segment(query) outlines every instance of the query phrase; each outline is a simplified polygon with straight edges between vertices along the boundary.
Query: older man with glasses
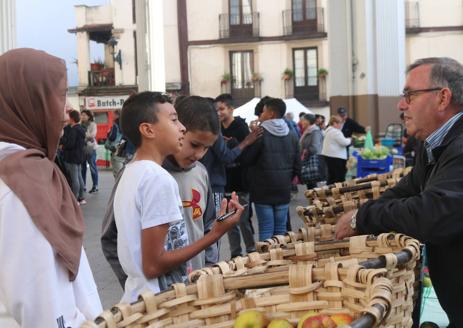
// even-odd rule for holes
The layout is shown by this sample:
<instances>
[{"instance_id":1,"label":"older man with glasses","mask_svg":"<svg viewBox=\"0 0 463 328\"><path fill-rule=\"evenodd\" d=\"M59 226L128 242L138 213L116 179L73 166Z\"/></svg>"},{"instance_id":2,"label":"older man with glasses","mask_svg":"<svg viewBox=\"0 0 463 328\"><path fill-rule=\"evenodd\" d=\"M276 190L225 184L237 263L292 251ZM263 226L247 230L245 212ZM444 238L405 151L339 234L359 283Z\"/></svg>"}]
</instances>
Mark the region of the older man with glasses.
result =
<instances>
[{"instance_id":1,"label":"older man with glasses","mask_svg":"<svg viewBox=\"0 0 463 328\"><path fill-rule=\"evenodd\" d=\"M345 213L340 219L336 227L336 235L338 239L358 234L378 234L384 232L395 231L415 237L426 244L430 273L437 296L450 321L449 327L463 327L463 264L461 260L463 252L463 156L463 66L455 60L448 58L426 58L418 60L408 67L405 87L397 106L404 114L405 123L408 133L421 141L413 170L394 187L385 192L378 200L366 202L358 211Z\"/></svg>"}]
</instances>

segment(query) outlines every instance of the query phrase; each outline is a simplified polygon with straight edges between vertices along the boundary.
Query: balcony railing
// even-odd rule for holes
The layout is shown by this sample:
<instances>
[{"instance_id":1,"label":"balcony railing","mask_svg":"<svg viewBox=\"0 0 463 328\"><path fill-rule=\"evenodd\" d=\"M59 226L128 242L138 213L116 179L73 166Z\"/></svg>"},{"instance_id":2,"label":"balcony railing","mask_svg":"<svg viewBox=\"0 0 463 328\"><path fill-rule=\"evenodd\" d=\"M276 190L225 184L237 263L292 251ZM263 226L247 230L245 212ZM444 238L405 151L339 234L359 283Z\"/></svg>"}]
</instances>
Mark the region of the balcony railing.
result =
<instances>
[{"instance_id":1,"label":"balcony railing","mask_svg":"<svg viewBox=\"0 0 463 328\"><path fill-rule=\"evenodd\" d=\"M115 86L115 81L114 68L103 68L103 69L96 71L89 71L88 74L88 81L89 86L93 87L108 86Z\"/></svg>"},{"instance_id":2,"label":"balcony railing","mask_svg":"<svg viewBox=\"0 0 463 328\"><path fill-rule=\"evenodd\" d=\"M419 2L417 1L406 1L405 4L405 11L406 23L405 21L406 28L419 28L420 26L420 11Z\"/></svg>"},{"instance_id":3,"label":"balcony railing","mask_svg":"<svg viewBox=\"0 0 463 328\"><path fill-rule=\"evenodd\" d=\"M237 15L233 15L228 13L224 13L219 15L219 35L221 39L245 37L259 37L259 12L254 12L250 14Z\"/></svg>"},{"instance_id":4,"label":"balcony railing","mask_svg":"<svg viewBox=\"0 0 463 328\"><path fill-rule=\"evenodd\" d=\"M282 11L283 21L283 34L287 36L292 35L302 34L321 33L325 33L324 18L324 8L320 7L314 8L308 8L305 19L302 11L296 11L291 9Z\"/></svg>"}]
</instances>

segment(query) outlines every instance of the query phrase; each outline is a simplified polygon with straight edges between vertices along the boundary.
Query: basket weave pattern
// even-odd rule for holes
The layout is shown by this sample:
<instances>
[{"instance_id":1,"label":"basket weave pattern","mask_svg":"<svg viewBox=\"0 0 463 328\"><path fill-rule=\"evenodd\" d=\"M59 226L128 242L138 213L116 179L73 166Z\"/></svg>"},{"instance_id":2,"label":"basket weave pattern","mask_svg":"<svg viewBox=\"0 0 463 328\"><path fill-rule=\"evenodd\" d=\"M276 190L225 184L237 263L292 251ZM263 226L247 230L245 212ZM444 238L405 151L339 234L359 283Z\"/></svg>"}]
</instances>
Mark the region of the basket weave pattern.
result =
<instances>
[{"instance_id":1,"label":"basket weave pattern","mask_svg":"<svg viewBox=\"0 0 463 328\"><path fill-rule=\"evenodd\" d=\"M414 276L413 269L419 256L419 245L418 241L400 234L383 234L375 238L364 236L356 236L344 241L330 242L289 242L287 248L272 248L266 253L253 253L245 257L240 257L228 262L220 262L216 266L195 271L189 278L194 282L188 285L175 284L172 290L155 295L151 293L141 294L141 300L133 305L119 304L110 311L106 311L94 322L88 322L82 327L130 327L134 328L149 327L169 327L176 328L189 327L232 327L235 319L241 310L258 309L268 314L270 318L285 318L295 323L306 311L313 310L328 314L339 313L347 313L360 320L368 316L373 318L371 322L380 327L412 327L411 315L413 307L413 288ZM384 259L384 268L376 269L365 268L365 259ZM412 259L404 264L399 264L398 251L409 253Z\"/></svg>"},{"instance_id":2,"label":"basket weave pattern","mask_svg":"<svg viewBox=\"0 0 463 328\"><path fill-rule=\"evenodd\" d=\"M392 172L378 175L372 175L367 178L357 179L342 183L337 183L333 185L307 190L305 194L310 205L306 207L298 206L296 210L301 219L309 226L315 226L318 224L335 224L340 216L345 212L350 210L359 208L362 204L371 199L376 199L388 189L392 187L405 175L411 170L407 168L405 169L397 169Z\"/></svg>"},{"instance_id":3,"label":"basket weave pattern","mask_svg":"<svg viewBox=\"0 0 463 328\"><path fill-rule=\"evenodd\" d=\"M352 266L347 269L340 268L336 263L331 263L322 268L315 268L312 264L300 262L289 266L284 271L251 276L244 280L238 277L226 278L218 274L201 276L196 283L191 285L175 284L173 290L158 294L146 293L140 296L141 300L133 305L119 304L110 311L106 311L94 322L87 322L81 327L129 327L133 328L150 327L190 328L197 327L217 328L222 327L233 327L234 321L241 310L254 309L264 311L270 319L277 318L286 318L295 324L304 313L310 310L315 310L325 314L347 313L357 318L367 314L371 315L377 324L383 321L387 322L391 314L391 298L394 291L392 281L386 277L387 269L365 269L358 266ZM258 288L264 284L276 287ZM380 327L395 327L387 324Z\"/></svg>"}]
</instances>

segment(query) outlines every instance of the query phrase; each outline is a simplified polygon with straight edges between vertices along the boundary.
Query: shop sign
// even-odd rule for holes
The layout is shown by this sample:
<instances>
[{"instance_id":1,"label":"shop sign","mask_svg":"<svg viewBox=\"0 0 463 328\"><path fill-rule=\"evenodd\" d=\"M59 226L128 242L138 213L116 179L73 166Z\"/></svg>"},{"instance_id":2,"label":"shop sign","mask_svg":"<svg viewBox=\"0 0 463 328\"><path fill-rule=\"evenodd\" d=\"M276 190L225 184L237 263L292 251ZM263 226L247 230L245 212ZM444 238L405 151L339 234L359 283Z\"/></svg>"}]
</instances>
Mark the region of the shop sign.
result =
<instances>
[{"instance_id":1,"label":"shop sign","mask_svg":"<svg viewBox=\"0 0 463 328\"><path fill-rule=\"evenodd\" d=\"M130 96L127 95L121 95L117 96L106 96L84 97L84 108L89 110L93 110L116 109L121 109L125 100Z\"/></svg>"}]
</instances>

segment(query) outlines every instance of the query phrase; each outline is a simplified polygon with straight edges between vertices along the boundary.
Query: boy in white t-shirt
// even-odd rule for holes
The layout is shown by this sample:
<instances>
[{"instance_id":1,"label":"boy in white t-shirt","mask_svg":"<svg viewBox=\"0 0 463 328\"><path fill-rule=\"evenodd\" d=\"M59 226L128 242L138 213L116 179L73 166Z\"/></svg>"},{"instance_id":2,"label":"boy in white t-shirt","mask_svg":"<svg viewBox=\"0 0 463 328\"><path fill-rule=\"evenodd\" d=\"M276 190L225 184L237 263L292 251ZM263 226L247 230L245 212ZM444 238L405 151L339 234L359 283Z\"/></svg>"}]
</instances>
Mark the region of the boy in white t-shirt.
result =
<instances>
[{"instance_id":1,"label":"boy in white t-shirt","mask_svg":"<svg viewBox=\"0 0 463 328\"><path fill-rule=\"evenodd\" d=\"M227 200L222 201L221 215L226 211L228 205L229 210L237 210L233 216L222 222L216 222L209 233L195 242L189 244L187 229L181 213L182 205L177 184L174 179L161 165L167 156L178 152L181 148L184 137L185 127L178 121L176 111L166 96L152 92L143 92L128 99L124 104L121 114L120 122L123 133L137 148L133 161L127 165L116 190L114 202L114 211L118 233L118 244L117 248L121 265L128 276L122 302L132 302L137 300L139 294L146 290L160 292L160 280L167 283L181 279L186 279L186 262L217 241L226 232L239 221L243 210L235 194L227 205Z\"/></svg>"}]
</instances>

